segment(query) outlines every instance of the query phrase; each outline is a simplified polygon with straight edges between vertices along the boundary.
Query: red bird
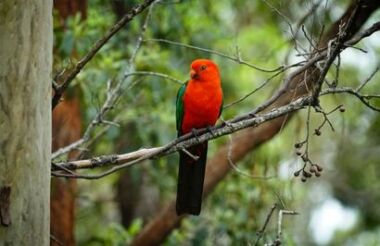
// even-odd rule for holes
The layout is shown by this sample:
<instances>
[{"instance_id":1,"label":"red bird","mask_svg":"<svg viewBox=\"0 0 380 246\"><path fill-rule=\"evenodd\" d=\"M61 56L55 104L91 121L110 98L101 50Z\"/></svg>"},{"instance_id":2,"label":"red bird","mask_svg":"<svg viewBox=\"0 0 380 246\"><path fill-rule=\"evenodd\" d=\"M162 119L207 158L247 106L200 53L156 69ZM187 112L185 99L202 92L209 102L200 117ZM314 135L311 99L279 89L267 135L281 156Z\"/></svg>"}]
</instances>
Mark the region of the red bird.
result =
<instances>
[{"instance_id":1,"label":"red bird","mask_svg":"<svg viewBox=\"0 0 380 246\"><path fill-rule=\"evenodd\" d=\"M222 111L223 95L219 71L218 67L213 61L205 59L198 59L193 61L191 65L190 80L183 85L178 91L176 105L176 118L178 137L199 128L214 126ZM204 142L188 148L187 151L193 155L198 157L197 161L183 151L180 152L178 183L176 206L176 211L178 215L186 213L195 215L199 215L201 210L201 206L207 154L208 143Z\"/></svg>"}]
</instances>

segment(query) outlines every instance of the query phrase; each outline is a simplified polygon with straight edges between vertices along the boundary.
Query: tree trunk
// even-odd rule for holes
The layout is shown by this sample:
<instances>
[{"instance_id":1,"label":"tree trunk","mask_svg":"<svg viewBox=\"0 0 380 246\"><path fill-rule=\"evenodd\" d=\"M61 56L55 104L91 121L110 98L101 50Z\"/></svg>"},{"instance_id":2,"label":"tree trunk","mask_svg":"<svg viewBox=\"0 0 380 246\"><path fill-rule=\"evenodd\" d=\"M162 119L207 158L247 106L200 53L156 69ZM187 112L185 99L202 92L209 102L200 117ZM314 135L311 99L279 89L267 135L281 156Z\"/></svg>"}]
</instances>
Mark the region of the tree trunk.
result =
<instances>
[{"instance_id":1,"label":"tree trunk","mask_svg":"<svg viewBox=\"0 0 380 246\"><path fill-rule=\"evenodd\" d=\"M51 128L51 79L52 57L52 0L29 1L15 0L0 2L0 92L0 233L0 241L2 245L49 245L49 210L50 176Z\"/></svg>"},{"instance_id":2,"label":"tree trunk","mask_svg":"<svg viewBox=\"0 0 380 246\"><path fill-rule=\"evenodd\" d=\"M50 220L51 232L51 245L63 245L68 246L75 245L74 227L75 217L75 204L76 180L74 179L53 178L51 183L50 212L51 222ZM70 98L65 97L65 100L56 107L53 112L52 125L52 151L54 151L61 147L63 147L79 139L81 132L81 125L80 104L76 94L74 97ZM69 159L76 159L78 155L78 151L71 151L68 156Z\"/></svg>"},{"instance_id":3,"label":"tree trunk","mask_svg":"<svg viewBox=\"0 0 380 246\"><path fill-rule=\"evenodd\" d=\"M66 179L54 178L51 183L50 214L51 219L50 223L51 229L51 246L61 245L70 246L75 245L75 237L74 233L75 219L75 197L77 190L76 179ZM77 140L81 137L81 131L80 94L80 88L77 86L68 88L65 94L64 99L54 110L52 116L52 151L68 145ZM60 18L59 25L63 33L67 28L65 24L68 17L73 16L80 12L82 20L86 19L87 13L87 0L54 0L54 7L58 12ZM69 160L74 160L79 156L79 151L71 151L68 156ZM61 44L57 41L54 48L54 55L59 56L57 47ZM71 53L71 57L75 57L76 51L74 48Z\"/></svg>"}]
</instances>

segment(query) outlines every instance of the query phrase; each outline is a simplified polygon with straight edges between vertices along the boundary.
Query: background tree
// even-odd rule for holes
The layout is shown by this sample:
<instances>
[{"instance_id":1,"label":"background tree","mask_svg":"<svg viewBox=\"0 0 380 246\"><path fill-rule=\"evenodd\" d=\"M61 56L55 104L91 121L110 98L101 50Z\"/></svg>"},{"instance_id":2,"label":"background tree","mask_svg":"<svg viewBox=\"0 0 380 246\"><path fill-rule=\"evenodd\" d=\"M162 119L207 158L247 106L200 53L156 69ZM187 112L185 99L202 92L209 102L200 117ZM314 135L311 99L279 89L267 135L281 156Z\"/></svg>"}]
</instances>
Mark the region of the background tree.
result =
<instances>
[{"instance_id":1,"label":"background tree","mask_svg":"<svg viewBox=\"0 0 380 246\"><path fill-rule=\"evenodd\" d=\"M5 1L0 4L0 12L1 16L0 25L0 54L1 58L0 65L0 193L0 243L6 245L47 245L49 241L49 222L50 164L51 138L51 89L52 47L53 39L51 11L52 7L52 1L46 0L44 1Z\"/></svg>"},{"instance_id":2,"label":"background tree","mask_svg":"<svg viewBox=\"0 0 380 246\"><path fill-rule=\"evenodd\" d=\"M51 241L51 245L75 245L74 229L75 219L76 180L72 179L53 179L51 186L51 201L50 205L51 209L51 222L50 226ZM85 20L87 13L87 0L76 1L68 0L54 0L55 19L54 32L56 33L55 44L53 48L55 71L62 69L63 64L68 61L71 57L76 57L77 55L73 33L76 29L68 30L67 26L68 17L73 16L74 20ZM52 112L52 150L53 152L59 148L63 147L80 138L81 130L80 90L79 86L71 86L65 93L65 100ZM71 151L68 156L69 159L77 159L79 154L78 151Z\"/></svg>"}]
</instances>

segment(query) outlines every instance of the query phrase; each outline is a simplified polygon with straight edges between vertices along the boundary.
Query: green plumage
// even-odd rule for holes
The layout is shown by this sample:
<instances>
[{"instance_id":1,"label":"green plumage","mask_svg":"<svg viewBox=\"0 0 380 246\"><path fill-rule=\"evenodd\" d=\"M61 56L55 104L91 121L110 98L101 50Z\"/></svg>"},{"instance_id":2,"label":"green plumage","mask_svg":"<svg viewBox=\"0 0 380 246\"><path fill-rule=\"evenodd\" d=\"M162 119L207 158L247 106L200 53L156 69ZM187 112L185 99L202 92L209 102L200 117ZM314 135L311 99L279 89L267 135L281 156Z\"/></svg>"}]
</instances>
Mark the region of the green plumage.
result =
<instances>
[{"instance_id":1,"label":"green plumage","mask_svg":"<svg viewBox=\"0 0 380 246\"><path fill-rule=\"evenodd\" d=\"M185 82L180 88L178 91L176 101L176 126L178 134L178 136L181 136L182 134L181 130L182 126L182 123L184 115L184 106L183 97L186 90L187 84L189 82Z\"/></svg>"}]
</instances>

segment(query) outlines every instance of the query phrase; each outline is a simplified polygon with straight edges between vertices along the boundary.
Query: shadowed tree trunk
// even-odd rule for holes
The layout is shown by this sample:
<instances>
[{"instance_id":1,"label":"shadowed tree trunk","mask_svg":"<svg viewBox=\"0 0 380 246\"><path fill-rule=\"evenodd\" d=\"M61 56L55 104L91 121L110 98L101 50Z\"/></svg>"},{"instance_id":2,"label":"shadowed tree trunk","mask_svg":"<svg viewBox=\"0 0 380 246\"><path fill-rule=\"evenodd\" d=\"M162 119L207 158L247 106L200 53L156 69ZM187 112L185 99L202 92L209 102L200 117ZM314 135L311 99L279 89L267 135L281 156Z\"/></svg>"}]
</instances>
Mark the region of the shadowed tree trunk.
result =
<instances>
[{"instance_id":1,"label":"shadowed tree trunk","mask_svg":"<svg viewBox=\"0 0 380 246\"><path fill-rule=\"evenodd\" d=\"M0 1L0 4L0 115L0 245L49 245L49 210L50 176L51 133L51 85L53 30L51 11L53 2L49 0L32 1L28 0Z\"/></svg>"},{"instance_id":2,"label":"shadowed tree trunk","mask_svg":"<svg viewBox=\"0 0 380 246\"><path fill-rule=\"evenodd\" d=\"M52 236L51 245L75 245L74 229L75 215L75 205L76 179L53 178L51 186L51 204L50 208L51 218L51 234ZM79 99L74 97L75 98L65 98L65 101L59 104L53 112L53 121L52 119L53 130L52 149L53 151L59 148L67 145L79 139L81 135L81 117L79 109ZM69 153L69 159L75 159L77 155L77 152L73 151Z\"/></svg>"},{"instance_id":3,"label":"shadowed tree trunk","mask_svg":"<svg viewBox=\"0 0 380 246\"><path fill-rule=\"evenodd\" d=\"M233 139L231 157L232 161L236 163L249 153L276 135L289 120L292 115L288 115L283 117L278 118L254 128L250 128L233 135ZM185 216L177 217L175 210L175 201L173 200L165 207L148 223L134 240L132 245L157 245L165 240L172 230L179 226L181 221ZM208 161L204 189L204 196L208 195L216 186L229 172L231 168L227 158L228 146L226 145L219 149L215 156ZM289 87L286 92L279 97L268 109L287 104L293 100L308 93L307 88L312 88L320 74L320 70L313 66L305 71L308 75L308 81L304 82L304 72L292 79ZM380 7L380 1L365 0L360 2L360 7L354 17L354 23L348 31L347 39L352 37L362 26L368 18L376 9ZM352 14L358 1L354 1L348 8L343 16L331 26L327 33L322 38L317 47L325 47L328 41L336 36L339 30L339 25L347 21ZM307 82L308 86L304 87Z\"/></svg>"},{"instance_id":4,"label":"shadowed tree trunk","mask_svg":"<svg viewBox=\"0 0 380 246\"><path fill-rule=\"evenodd\" d=\"M64 245L66 246L75 245L74 227L75 221L75 203L76 183L76 179L67 179L53 178L51 186L51 219L50 223L51 227L51 245ZM63 101L54 109L52 117L52 125L53 129L52 136L52 151L68 145L81 137L81 125L80 102L78 96L78 87L68 88ZM60 19L60 27L64 32L66 28L65 23L67 18L80 12L82 20L86 18L87 14L87 0L54 0L54 7L58 12ZM73 151L69 153L68 157L71 161L77 157L78 152ZM55 46L54 52L56 56L58 53ZM75 49L70 54L76 55Z\"/></svg>"},{"instance_id":5,"label":"shadowed tree trunk","mask_svg":"<svg viewBox=\"0 0 380 246\"><path fill-rule=\"evenodd\" d=\"M86 19L87 15L87 0L54 0L54 8L58 11L62 21L64 22L67 18L67 17L72 16L78 13L81 13L81 17L82 19Z\"/></svg>"}]
</instances>

